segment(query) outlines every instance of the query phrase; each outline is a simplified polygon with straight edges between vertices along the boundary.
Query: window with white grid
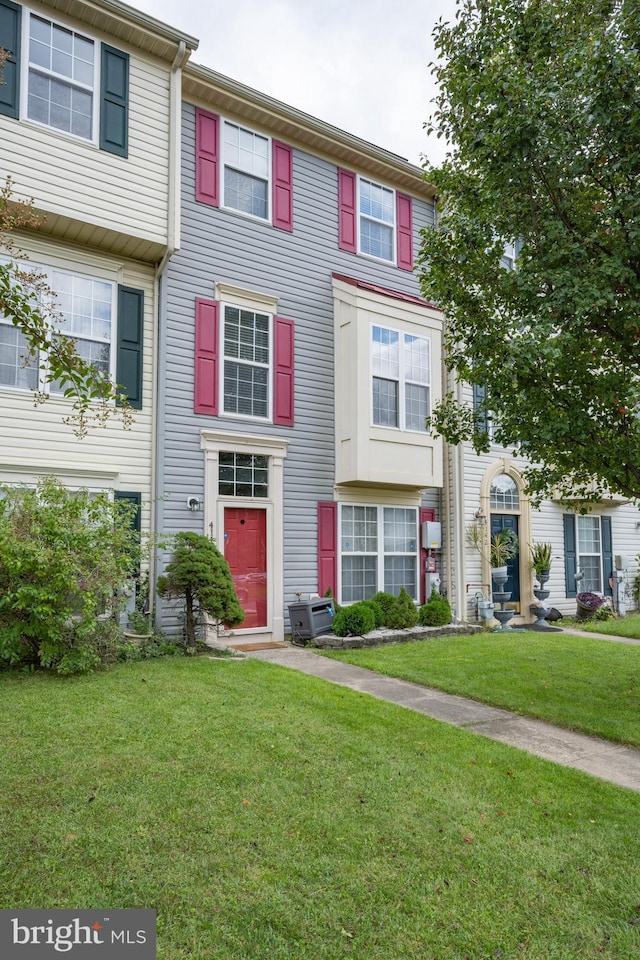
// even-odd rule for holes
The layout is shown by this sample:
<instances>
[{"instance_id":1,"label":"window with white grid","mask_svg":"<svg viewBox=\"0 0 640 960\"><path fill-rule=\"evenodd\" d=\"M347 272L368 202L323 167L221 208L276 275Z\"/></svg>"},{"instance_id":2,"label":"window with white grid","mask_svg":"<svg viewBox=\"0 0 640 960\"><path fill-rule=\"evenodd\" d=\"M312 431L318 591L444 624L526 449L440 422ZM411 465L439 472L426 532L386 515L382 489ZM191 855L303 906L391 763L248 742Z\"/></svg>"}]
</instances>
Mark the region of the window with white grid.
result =
<instances>
[{"instance_id":1,"label":"window with white grid","mask_svg":"<svg viewBox=\"0 0 640 960\"><path fill-rule=\"evenodd\" d=\"M50 285L55 294L54 308L59 314L59 333L73 339L78 355L95 366L100 373L108 376L111 371L111 362L113 331L115 312L114 298L115 294L114 284L105 281L54 269L51 273ZM52 382L51 393L60 392L63 388Z\"/></svg>"},{"instance_id":2,"label":"window with white grid","mask_svg":"<svg viewBox=\"0 0 640 960\"><path fill-rule=\"evenodd\" d=\"M390 262L394 262L395 210L395 192L391 189L382 186L364 178L359 177L359 230L360 252Z\"/></svg>"},{"instance_id":3,"label":"window with white grid","mask_svg":"<svg viewBox=\"0 0 640 960\"><path fill-rule=\"evenodd\" d=\"M224 361L224 385L223 406L226 413L265 419L270 417L269 395L271 348L270 334L271 320L269 315L231 306L225 306L223 339Z\"/></svg>"},{"instance_id":4,"label":"window with white grid","mask_svg":"<svg viewBox=\"0 0 640 960\"><path fill-rule=\"evenodd\" d=\"M602 592L602 543L600 517L596 516L579 516L576 519L577 545L577 557L578 569L584 573L584 577L580 582L580 591Z\"/></svg>"},{"instance_id":5,"label":"window with white grid","mask_svg":"<svg viewBox=\"0 0 640 960\"><path fill-rule=\"evenodd\" d=\"M219 496L225 496L259 498L268 498L268 457L263 455L247 454L221 451L219 455Z\"/></svg>"},{"instance_id":6,"label":"window with white grid","mask_svg":"<svg viewBox=\"0 0 640 960\"><path fill-rule=\"evenodd\" d=\"M264 220L268 219L269 215L270 145L270 139L236 124L225 121L223 127L224 191L224 206Z\"/></svg>"},{"instance_id":7,"label":"window with white grid","mask_svg":"<svg viewBox=\"0 0 640 960\"><path fill-rule=\"evenodd\" d=\"M343 504L340 508L341 576L341 602L346 604L369 598L381 589L398 596L403 586L415 600L418 595L418 518L416 508L352 505Z\"/></svg>"},{"instance_id":8,"label":"window with white grid","mask_svg":"<svg viewBox=\"0 0 640 960\"><path fill-rule=\"evenodd\" d=\"M95 367L100 373L110 376L113 372L116 307L116 285L111 282L56 268L46 267L20 260L18 267L27 277L31 271L49 290L53 295L34 289L33 296L34 309L40 304L52 315L59 335L73 340L77 354ZM56 382L47 383L40 375L40 366L46 363L46 351L37 354L25 365L28 350L24 336L7 318L0 316L0 386L33 389L60 395L64 388ZM29 280L19 279L22 286L28 285ZM9 260L2 258L0 263L7 264Z\"/></svg>"},{"instance_id":9,"label":"window with white grid","mask_svg":"<svg viewBox=\"0 0 640 960\"><path fill-rule=\"evenodd\" d=\"M426 420L430 411L430 339L374 325L371 331L372 404L372 421L374 425L400 428L404 430L427 432Z\"/></svg>"},{"instance_id":10,"label":"window with white grid","mask_svg":"<svg viewBox=\"0 0 640 960\"><path fill-rule=\"evenodd\" d=\"M86 140L94 140L94 118L96 74L96 45L92 39L35 14L29 14L29 36L27 112L28 118Z\"/></svg>"},{"instance_id":11,"label":"window with white grid","mask_svg":"<svg viewBox=\"0 0 640 960\"><path fill-rule=\"evenodd\" d=\"M492 481L490 489L490 508L495 511L499 512L510 511L517 511L519 508L519 496L517 486L514 480L506 474L498 474Z\"/></svg>"}]
</instances>

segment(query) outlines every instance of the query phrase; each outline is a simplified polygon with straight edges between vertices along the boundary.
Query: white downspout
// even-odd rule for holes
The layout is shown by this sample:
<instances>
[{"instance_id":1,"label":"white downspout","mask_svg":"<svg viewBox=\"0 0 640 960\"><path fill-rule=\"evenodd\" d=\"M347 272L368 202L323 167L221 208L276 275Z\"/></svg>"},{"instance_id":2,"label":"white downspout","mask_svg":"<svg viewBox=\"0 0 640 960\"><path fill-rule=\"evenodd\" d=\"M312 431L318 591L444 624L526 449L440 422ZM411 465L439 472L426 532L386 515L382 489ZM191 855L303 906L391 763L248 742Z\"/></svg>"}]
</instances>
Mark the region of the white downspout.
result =
<instances>
[{"instance_id":1,"label":"white downspout","mask_svg":"<svg viewBox=\"0 0 640 960\"><path fill-rule=\"evenodd\" d=\"M157 476L157 438L159 379L160 366L158 353L160 317L160 280L168 262L179 247L180 241L180 189L182 69L190 54L184 41L180 41L171 67L169 89L168 156L167 243L165 252L155 271L154 280L154 314L152 348L153 379L151 429L151 472L150 483L153 501L151 512L152 531L157 533L157 515L158 493L156 488ZM149 615L153 623L156 574L156 550L152 549L149 560Z\"/></svg>"}]
</instances>

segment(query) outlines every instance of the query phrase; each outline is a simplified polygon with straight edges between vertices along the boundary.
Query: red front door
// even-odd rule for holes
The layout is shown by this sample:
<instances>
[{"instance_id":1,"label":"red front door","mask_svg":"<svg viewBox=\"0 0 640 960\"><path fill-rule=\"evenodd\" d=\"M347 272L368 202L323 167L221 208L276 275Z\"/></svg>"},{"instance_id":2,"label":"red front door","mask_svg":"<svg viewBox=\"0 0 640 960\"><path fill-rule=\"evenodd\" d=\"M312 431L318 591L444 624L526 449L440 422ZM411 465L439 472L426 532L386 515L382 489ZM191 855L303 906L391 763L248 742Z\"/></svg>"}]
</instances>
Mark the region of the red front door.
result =
<instances>
[{"instance_id":1,"label":"red front door","mask_svg":"<svg viewBox=\"0 0 640 960\"><path fill-rule=\"evenodd\" d=\"M266 510L262 509L224 507L224 530L225 558L229 565L240 603L245 613L245 619L241 626L243 628L267 627L267 587Z\"/></svg>"}]
</instances>

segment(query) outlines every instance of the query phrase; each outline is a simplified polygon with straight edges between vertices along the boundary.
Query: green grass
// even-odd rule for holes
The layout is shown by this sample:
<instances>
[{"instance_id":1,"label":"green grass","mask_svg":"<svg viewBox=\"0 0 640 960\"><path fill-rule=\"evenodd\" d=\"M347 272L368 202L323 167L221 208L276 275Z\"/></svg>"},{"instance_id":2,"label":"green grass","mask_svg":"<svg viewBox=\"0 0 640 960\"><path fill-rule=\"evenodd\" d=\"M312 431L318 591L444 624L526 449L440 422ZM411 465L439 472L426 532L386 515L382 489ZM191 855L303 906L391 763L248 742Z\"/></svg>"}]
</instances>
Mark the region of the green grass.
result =
<instances>
[{"instance_id":1,"label":"green grass","mask_svg":"<svg viewBox=\"0 0 640 960\"><path fill-rule=\"evenodd\" d=\"M605 621L592 620L576 622L575 626L580 629L591 632L595 632L609 635L620 636L640 640L640 613L632 613L625 616Z\"/></svg>"},{"instance_id":2,"label":"green grass","mask_svg":"<svg viewBox=\"0 0 640 960\"><path fill-rule=\"evenodd\" d=\"M567 634L530 632L492 633L437 638L411 643L395 644L367 649L335 652L327 655L389 675L461 695L613 741L640 746L640 648Z\"/></svg>"},{"instance_id":3,"label":"green grass","mask_svg":"<svg viewBox=\"0 0 640 960\"><path fill-rule=\"evenodd\" d=\"M232 664L199 659L124 664L104 674L77 679L0 675L0 731L4 764L0 781L0 907L95 908L147 907L158 911L158 960L475 960L497 957L533 960L636 959L640 954L640 796L373 698L256 660Z\"/></svg>"}]
</instances>

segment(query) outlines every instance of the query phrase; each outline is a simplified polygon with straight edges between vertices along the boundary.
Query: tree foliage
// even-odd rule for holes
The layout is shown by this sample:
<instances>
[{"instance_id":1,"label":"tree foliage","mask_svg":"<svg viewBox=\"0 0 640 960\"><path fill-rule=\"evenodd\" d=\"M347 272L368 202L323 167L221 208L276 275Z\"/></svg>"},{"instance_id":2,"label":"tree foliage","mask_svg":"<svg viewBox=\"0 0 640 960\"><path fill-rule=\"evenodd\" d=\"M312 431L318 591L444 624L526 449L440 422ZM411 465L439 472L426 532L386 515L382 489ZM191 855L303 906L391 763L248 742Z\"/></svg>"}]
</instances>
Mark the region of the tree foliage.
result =
<instances>
[{"instance_id":1,"label":"tree foliage","mask_svg":"<svg viewBox=\"0 0 640 960\"><path fill-rule=\"evenodd\" d=\"M190 532L179 532L173 539L172 557L166 567L165 575L158 577L157 588L159 595L168 599L177 598L185 601L185 634L187 646L193 648L196 644L196 618L199 611L207 614L228 627L240 626L246 616L239 603L229 566L213 541L203 535Z\"/></svg>"},{"instance_id":2,"label":"tree foliage","mask_svg":"<svg viewBox=\"0 0 640 960\"><path fill-rule=\"evenodd\" d=\"M114 617L123 601L121 588L136 569L139 558L138 534L132 530L131 520L135 505L110 499L107 494L92 495L85 491L68 491L53 477L42 478L36 488L0 486L0 665L28 664L50 668L61 674L86 672L109 660L114 651L119 627Z\"/></svg>"},{"instance_id":3,"label":"tree foliage","mask_svg":"<svg viewBox=\"0 0 640 960\"><path fill-rule=\"evenodd\" d=\"M430 128L451 144L444 164L425 173L438 192L439 228L423 230L420 266L423 294L445 310L447 362L459 380L486 388L484 411L493 413L494 439L505 446L516 444L533 465L527 476L532 492L540 497L555 487L594 498L598 492L591 482L631 498L640 498L640 84L640 6L631 0L460 0L454 23L438 23L433 35L440 60L434 68L440 90ZM451 443L470 438L478 451L489 449L486 430L451 390L434 414L433 424ZM506 269L501 257L507 242L519 247L515 270Z\"/></svg>"}]
</instances>

